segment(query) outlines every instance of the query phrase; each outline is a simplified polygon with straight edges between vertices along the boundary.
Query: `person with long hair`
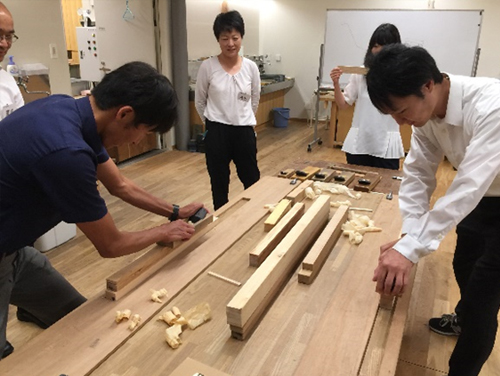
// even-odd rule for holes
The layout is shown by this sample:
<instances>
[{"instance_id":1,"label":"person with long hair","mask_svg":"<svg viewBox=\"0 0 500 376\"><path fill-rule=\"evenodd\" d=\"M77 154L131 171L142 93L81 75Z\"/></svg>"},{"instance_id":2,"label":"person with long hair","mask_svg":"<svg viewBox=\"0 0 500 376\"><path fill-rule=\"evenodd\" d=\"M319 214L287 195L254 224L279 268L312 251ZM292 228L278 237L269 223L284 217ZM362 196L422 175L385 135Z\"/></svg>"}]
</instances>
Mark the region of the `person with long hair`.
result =
<instances>
[{"instance_id":1,"label":"person with long hair","mask_svg":"<svg viewBox=\"0 0 500 376\"><path fill-rule=\"evenodd\" d=\"M339 79L344 72L337 66L330 73L334 86L335 101L340 109L346 109L356 103L351 127L344 142L342 150L346 153L346 159L349 164L353 164L398 170L400 165L400 158L404 157L404 151L398 124L389 116L381 114L372 104L368 95L365 76L357 74L351 75L349 82L342 93L339 83ZM364 59L364 67L369 68L374 55L378 53L385 45L397 43L401 43L399 31L393 24L385 23L377 27L372 35Z\"/></svg>"}]
</instances>

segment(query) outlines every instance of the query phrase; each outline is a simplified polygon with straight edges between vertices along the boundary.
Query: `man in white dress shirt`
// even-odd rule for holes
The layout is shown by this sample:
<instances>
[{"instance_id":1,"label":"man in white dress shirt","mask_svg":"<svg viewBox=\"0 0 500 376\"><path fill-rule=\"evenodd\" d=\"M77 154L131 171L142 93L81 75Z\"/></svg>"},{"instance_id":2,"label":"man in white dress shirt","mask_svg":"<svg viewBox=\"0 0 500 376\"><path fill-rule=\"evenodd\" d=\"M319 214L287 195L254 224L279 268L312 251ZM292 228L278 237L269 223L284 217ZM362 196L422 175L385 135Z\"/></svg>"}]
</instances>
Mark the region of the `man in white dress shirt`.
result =
<instances>
[{"instance_id":1,"label":"man in white dress shirt","mask_svg":"<svg viewBox=\"0 0 500 376\"><path fill-rule=\"evenodd\" d=\"M419 259L436 250L444 236L456 226L457 241L453 264L455 275L462 297L455 310L456 314L447 314L429 321L430 329L440 334L458 336L458 340L449 362L449 376L477 376L493 349L498 324L497 319L500 301L500 81L492 78L475 78L443 74L439 71L434 60L424 48L399 45L386 46L376 57L367 75L368 92L373 103L382 113L391 114L398 123L414 125L410 151L404 163L404 177L400 191L400 208L403 218L402 238L382 246L379 261L373 279L377 284L376 290L380 293L396 295L403 293L412 267ZM429 200L437 184L435 174L444 155L458 171L445 195L430 208Z\"/></svg>"},{"instance_id":2,"label":"man in white dress shirt","mask_svg":"<svg viewBox=\"0 0 500 376\"><path fill-rule=\"evenodd\" d=\"M0 120L4 118L9 114L24 104L23 98L14 78L10 74L0 67ZM2 2L0 2L0 62L2 62L13 43L18 38L15 34L13 19L11 14Z\"/></svg>"}]
</instances>

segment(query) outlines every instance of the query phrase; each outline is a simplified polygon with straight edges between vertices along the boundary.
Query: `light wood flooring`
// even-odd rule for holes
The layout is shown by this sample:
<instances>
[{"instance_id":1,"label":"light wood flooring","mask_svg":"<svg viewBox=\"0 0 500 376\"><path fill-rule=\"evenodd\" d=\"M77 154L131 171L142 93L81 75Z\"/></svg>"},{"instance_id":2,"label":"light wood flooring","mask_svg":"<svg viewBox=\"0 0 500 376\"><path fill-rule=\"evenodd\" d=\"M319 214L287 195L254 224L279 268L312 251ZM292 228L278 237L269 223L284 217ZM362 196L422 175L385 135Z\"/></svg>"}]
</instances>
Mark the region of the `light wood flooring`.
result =
<instances>
[{"instance_id":1,"label":"light wood flooring","mask_svg":"<svg viewBox=\"0 0 500 376\"><path fill-rule=\"evenodd\" d=\"M456 235L452 233L446 237L438 251L421 261L417 272L411 306L399 359L396 376L437 376L446 374L448 360L456 340L434 334L427 329L427 322L430 317L452 312L459 296L451 265ZM200 200L212 209L210 186L205 164L204 154L175 151L169 151L120 166L122 173L152 193L168 201L181 205ZM287 128L264 127L258 131L258 157L261 176L274 175L291 162L299 160L305 161L324 160L335 162L345 162L344 153L339 149L313 145L312 152L307 152L307 144L313 140L313 130L303 122L291 121ZM103 292L106 277L118 270L137 254L115 259L102 259L88 240L78 231L76 238L46 253L54 266L84 295L90 298ZM102 186L101 192L118 227L126 232L156 225L166 219L131 207L110 195ZM18 322L15 316L15 308L11 306L7 337L14 347L19 347L40 333L41 329L32 324ZM438 172L439 182L433 201L444 194L455 173L447 162L443 162ZM481 376L500 375L500 346L496 345L492 355L484 367ZM241 192L243 188L232 165L230 198ZM319 136L326 140L326 131L322 125L319 130Z\"/></svg>"}]
</instances>

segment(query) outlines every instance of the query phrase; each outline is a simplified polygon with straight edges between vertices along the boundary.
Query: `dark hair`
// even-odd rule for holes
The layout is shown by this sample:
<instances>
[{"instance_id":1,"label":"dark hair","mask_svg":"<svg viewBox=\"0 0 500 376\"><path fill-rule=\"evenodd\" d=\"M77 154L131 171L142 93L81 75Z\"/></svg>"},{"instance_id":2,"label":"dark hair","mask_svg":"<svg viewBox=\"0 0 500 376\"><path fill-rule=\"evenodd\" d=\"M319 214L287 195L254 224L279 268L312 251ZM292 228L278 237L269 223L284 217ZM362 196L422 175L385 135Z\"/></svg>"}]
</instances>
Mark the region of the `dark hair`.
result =
<instances>
[{"instance_id":1,"label":"dark hair","mask_svg":"<svg viewBox=\"0 0 500 376\"><path fill-rule=\"evenodd\" d=\"M177 123L178 117L177 109L178 103L178 98L169 80L147 63L137 61L126 64L106 74L100 83L91 92L99 109L106 110L122 106L131 106L135 113L134 125L144 124L155 127L154 131L161 133L167 132Z\"/></svg>"},{"instance_id":2,"label":"dark hair","mask_svg":"<svg viewBox=\"0 0 500 376\"><path fill-rule=\"evenodd\" d=\"M423 47L411 47L400 44L393 44L384 47L374 58L366 77L369 96L374 106L382 112L386 112L389 110L394 110L391 97L397 97L402 98L414 95L423 99L422 86L432 80L436 83L442 83L443 77L431 55Z\"/></svg>"},{"instance_id":3,"label":"dark hair","mask_svg":"<svg viewBox=\"0 0 500 376\"><path fill-rule=\"evenodd\" d=\"M373 33L370 39L368 47L366 53L365 52L364 65L365 67L369 67L373 58L372 48L376 45L384 46L390 44L401 43L401 39L399 31L395 25L389 23L385 23L378 26Z\"/></svg>"},{"instance_id":4,"label":"dark hair","mask_svg":"<svg viewBox=\"0 0 500 376\"><path fill-rule=\"evenodd\" d=\"M231 32L233 29L240 33L241 37L243 38L245 31L245 27L243 19L239 12L235 10L224 13L220 13L216 18L214 22L213 27L214 34L217 40L219 40L220 34L224 32Z\"/></svg>"}]
</instances>

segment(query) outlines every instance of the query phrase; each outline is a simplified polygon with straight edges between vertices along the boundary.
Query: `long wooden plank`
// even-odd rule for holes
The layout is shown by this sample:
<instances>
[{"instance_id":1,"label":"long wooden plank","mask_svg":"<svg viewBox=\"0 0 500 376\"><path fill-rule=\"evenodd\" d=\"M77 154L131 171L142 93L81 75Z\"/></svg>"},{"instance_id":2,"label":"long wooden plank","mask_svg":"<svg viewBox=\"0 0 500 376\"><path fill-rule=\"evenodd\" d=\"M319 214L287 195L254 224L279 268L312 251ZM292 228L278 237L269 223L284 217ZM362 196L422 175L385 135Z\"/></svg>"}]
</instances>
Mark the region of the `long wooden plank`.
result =
<instances>
[{"instance_id":1,"label":"long wooden plank","mask_svg":"<svg viewBox=\"0 0 500 376\"><path fill-rule=\"evenodd\" d=\"M305 258L302 263L302 269L298 274L298 282L306 284L311 284L316 277L330 252L342 233L342 225L347 219L349 207L345 205L341 205L337 210Z\"/></svg>"},{"instance_id":2,"label":"long wooden plank","mask_svg":"<svg viewBox=\"0 0 500 376\"><path fill-rule=\"evenodd\" d=\"M264 231L268 232L272 230L273 228L287 212L291 209L292 205L292 204L291 200L286 199L282 199L278 204L269 216L264 223Z\"/></svg>"},{"instance_id":3,"label":"long wooden plank","mask_svg":"<svg viewBox=\"0 0 500 376\"><path fill-rule=\"evenodd\" d=\"M213 215L200 223L204 222L204 225L197 229L194 235L189 240L184 242L178 247L174 248L157 246L132 262L106 279L106 289L113 292L123 290L126 286L131 285L135 286L143 281L159 269L174 257L183 252L194 249L198 245L197 241L210 230L217 225L217 222L213 222Z\"/></svg>"},{"instance_id":4,"label":"long wooden plank","mask_svg":"<svg viewBox=\"0 0 500 376\"><path fill-rule=\"evenodd\" d=\"M400 231L401 221L397 208L391 201L382 200L373 218L377 226L384 230L373 236L377 240L375 245L370 239L370 234L366 234L364 240L356 249L349 266L345 271L335 291L331 296L329 305L325 310L320 322L315 328L315 332L308 343L307 348L294 374L298 375L330 375L357 376L378 309L379 296L375 291L375 287L371 279L373 271L377 264L379 255L378 245L390 242L392 236Z\"/></svg>"},{"instance_id":5,"label":"long wooden plank","mask_svg":"<svg viewBox=\"0 0 500 376\"><path fill-rule=\"evenodd\" d=\"M311 242L323 228L328 219L330 207L330 195L320 195L305 214L285 237L228 304L226 310L228 324L236 327L243 328L252 315L262 313L267 307L261 303L273 286L280 285L285 282L290 272L304 253Z\"/></svg>"},{"instance_id":6,"label":"long wooden plank","mask_svg":"<svg viewBox=\"0 0 500 376\"><path fill-rule=\"evenodd\" d=\"M418 265L417 263L413 268L405 294L401 297L397 299L388 334L380 369L378 374L381 376L395 376L400 351L402 343L405 326L411 299L411 292L413 288L413 284Z\"/></svg>"},{"instance_id":7,"label":"long wooden plank","mask_svg":"<svg viewBox=\"0 0 500 376\"><path fill-rule=\"evenodd\" d=\"M105 299L100 296L90 300L43 332L0 362L0 374L8 376L31 375L56 375L65 374L73 376L88 375L133 335L127 328L114 322L115 311L127 308L142 317L141 327L160 312L166 305L196 277L202 273L233 244L252 227L264 218L267 212L264 205L270 202L277 202L293 189L288 180L273 177L263 177L260 181L234 199L238 201L243 198L250 199L243 206L226 217L222 216L218 225L206 235L204 243L189 253L180 255L173 260L118 302ZM170 296L162 304L151 302L149 288L166 287ZM224 207L215 212L216 216L223 211Z\"/></svg>"},{"instance_id":8,"label":"long wooden plank","mask_svg":"<svg viewBox=\"0 0 500 376\"><path fill-rule=\"evenodd\" d=\"M305 211L305 204L301 203L297 203L292 208L281 220L257 245L249 254L249 265L257 267L261 265L261 264L271 252L279 243L303 215Z\"/></svg>"}]
</instances>

